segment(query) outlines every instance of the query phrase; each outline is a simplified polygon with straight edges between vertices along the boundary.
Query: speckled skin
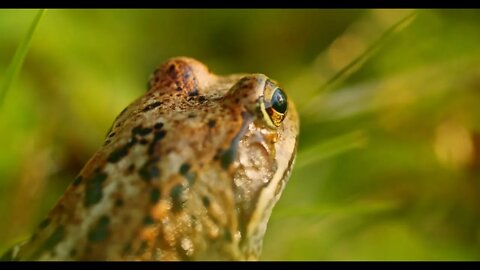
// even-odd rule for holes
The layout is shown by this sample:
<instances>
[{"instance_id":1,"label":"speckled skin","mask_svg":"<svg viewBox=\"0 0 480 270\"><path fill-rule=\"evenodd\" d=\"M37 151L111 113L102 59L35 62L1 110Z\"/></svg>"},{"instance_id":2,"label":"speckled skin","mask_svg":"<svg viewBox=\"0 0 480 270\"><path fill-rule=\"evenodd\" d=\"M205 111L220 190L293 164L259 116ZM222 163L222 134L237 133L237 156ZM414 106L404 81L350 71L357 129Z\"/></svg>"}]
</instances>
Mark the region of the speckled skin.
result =
<instances>
[{"instance_id":1,"label":"speckled skin","mask_svg":"<svg viewBox=\"0 0 480 270\"><path fill-rule=\"evenodd\" d=\"M181 57L171 59L159 67L152 76L148 91L124 110L116 119L103 145L87 163L59 201L29 240L11 250L6 257L17 260L258 260L267 223L274 205L278 199L288 178L295 159L299 121L293 103L289 102L287 115L279 127L268 125L259 105L263 100L266 87L275 87L275 83L262 74L221 76L211 74L204 65L193 59Z\"/></svg>"}]
</instances>

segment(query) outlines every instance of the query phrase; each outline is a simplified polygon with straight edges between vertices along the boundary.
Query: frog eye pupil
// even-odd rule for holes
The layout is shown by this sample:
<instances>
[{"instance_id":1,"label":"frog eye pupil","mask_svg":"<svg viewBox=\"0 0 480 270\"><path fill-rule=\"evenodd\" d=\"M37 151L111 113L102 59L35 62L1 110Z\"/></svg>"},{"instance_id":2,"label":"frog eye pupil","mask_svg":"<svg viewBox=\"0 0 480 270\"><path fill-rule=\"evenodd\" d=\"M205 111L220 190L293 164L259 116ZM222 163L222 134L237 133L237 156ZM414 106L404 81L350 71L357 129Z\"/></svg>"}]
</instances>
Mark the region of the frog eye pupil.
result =
<instances>
[{"instance_id":1,"label":"frog eye pupil","mask_svg":"<svg viewBox=\"0 0 480 270\"><path fill-rule=\"evenodd\" d=\"M273 126L278 127L280 126L286 115L287 109L288 107L287 98L284 92L279 88L275 88L270 100L264 103L264 108L265 112L268 116L269 120L267 122L272 124Z\"/></svg>"},{"instance_id":2,"label":"frog eye pupil","mask_svg":"<svg viewBox=\"0 0 480 270\"><path fill-rule=\"evenodd\" d=\"M279 88L277 88L274 92L271 100L272 108L279 113L283 114L286 112L287 108L287 100L286 96L283 91Z\"/></svg>"}]
</instances>

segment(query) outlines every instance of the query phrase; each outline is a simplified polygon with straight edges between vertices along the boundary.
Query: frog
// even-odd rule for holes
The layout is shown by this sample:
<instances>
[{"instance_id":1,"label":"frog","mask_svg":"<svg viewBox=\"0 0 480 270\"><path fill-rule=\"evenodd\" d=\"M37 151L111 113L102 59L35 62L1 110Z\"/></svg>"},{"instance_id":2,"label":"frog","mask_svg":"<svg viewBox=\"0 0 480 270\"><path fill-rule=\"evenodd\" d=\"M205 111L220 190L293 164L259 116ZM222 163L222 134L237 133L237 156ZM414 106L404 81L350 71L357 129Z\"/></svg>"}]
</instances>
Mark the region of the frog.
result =
<instances>
[{"instance_id":1,"label":"frog","mask_svg":"<svg viewBox=\"0 0 480 270\"><path fill-rule=\"evenodd\" d=\"M10 260L112 260L116 261L133 260L161 261L168 260L258 260L261 254L263 240L273 208L279 199L290 177L295 161L299 130L299 118L293 103L276 81L260 73L246 73L221 76L214 74L200 61L187 57L173 57L158 66L149 79L147 91L128 106L117 116L100 148L88 161L29 239L9 250L2 258Z\"/></svg>"}]
</instances>

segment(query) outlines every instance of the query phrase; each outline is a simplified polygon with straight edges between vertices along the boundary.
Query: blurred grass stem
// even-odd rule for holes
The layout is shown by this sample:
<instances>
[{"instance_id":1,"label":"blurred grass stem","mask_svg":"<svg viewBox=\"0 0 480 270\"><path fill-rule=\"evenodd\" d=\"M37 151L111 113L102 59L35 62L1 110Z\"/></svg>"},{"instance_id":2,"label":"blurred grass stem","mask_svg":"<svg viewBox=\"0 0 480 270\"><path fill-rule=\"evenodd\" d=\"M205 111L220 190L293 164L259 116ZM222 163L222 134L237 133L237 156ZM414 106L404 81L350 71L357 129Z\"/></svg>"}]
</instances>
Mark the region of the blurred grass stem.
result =
<instances>
[{"instance_id":1,"label":"blurred grass stem","mask_svg":"<svg viewBox=\"0 0 480 270\"><path fill-rule=\"evenodd\" d=\"M0 106L2 105L6 95L13 84L20 71L29 49L32 38L35 31L36 30L40 20L44 14L46 10L41 8L33 20L27 33L22 41L18 47L6 71L6 73L0 88Z\"/></svg>"}]
</instances>

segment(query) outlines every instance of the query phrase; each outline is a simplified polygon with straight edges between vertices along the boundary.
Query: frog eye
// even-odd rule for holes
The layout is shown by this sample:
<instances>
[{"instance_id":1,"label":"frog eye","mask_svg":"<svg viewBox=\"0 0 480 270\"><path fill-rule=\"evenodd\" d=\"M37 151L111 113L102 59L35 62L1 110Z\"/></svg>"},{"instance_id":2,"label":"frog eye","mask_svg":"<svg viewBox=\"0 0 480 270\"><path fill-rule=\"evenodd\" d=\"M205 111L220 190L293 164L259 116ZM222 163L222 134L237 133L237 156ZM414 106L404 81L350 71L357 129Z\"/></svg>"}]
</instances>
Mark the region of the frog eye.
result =
<instances>
[{"instance_id":1,"label":"frog eye","mask_svg":"<svg viewBox=\"0 0 480 270\"><path fill-rule=\"evenodd\" d=\"M288 105L287 100L286 94L281 89L277 87L273 92L270 99L266 98L265 103L265 110L272 124L276 127L280 126L285 117L287 110Z\"/></svg>"}]
</instances>

